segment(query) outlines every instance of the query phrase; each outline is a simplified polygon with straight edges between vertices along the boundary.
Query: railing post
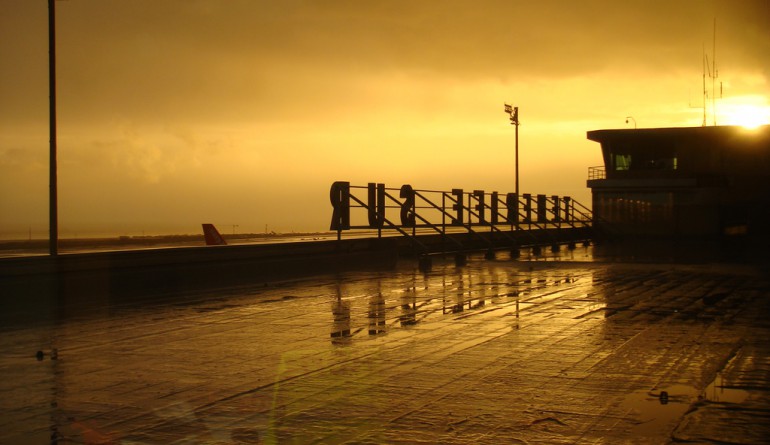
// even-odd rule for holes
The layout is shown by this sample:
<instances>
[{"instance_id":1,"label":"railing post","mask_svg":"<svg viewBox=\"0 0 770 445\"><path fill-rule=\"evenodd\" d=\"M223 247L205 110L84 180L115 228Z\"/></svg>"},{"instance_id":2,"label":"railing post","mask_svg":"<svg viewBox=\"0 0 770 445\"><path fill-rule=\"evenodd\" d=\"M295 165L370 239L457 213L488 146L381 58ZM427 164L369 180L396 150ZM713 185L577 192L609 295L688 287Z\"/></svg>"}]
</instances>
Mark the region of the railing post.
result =
<instances>
[{"instance_id":1,"label":"railing post","mask_svg":"<svg viewBox=\"0 0 770 445\"><path fill-rule=\"evenodd\" d=\"M473 197L476 199L477 203L473 208L477 211L478 219L478 223L483 225L486 221L485 214L485 194L483 190L473 190Z\"/></svg>"},{"instance_id":2,"label":"railing post","mask_svg":"<svg viewBox=\"0 0 770 445\"><path fill-rule=\"evenodd\" d=\"M385 214L385 184L379 183L368 183L367 188L368 196L366 208L370 227L378 229L378 238L381 238L382 234L382 229L384 224Z\"/></svg>"},{"instance_id":3,"label":"railing post","mask_svg":"<svg viewBox=\"0 0 770 445\"><path fill-rule=\"evenodd\" d=\"M494 191L491 195L491 217L490 219L493 226L499 224L499 201L498 192Z\"/></svg>"},{"instance_id":4,"label":"railing post","mask_svg":"<svg viewBox=\"0 0 770 445\"><path fill-rule=\"evenodd\" d=\"M464 219L463 209L464 207L464 193L462 189L452 189L452 194L456 199L456 204L454 204L452 208L456 213L456 217L452 221L452 225L463 225Z\"/></svg>"},{"instance_id":5,"label":"railing post","mask_svg":"<svg viewBox=\"0 0 770 445\"><path fill-rule=\"evenodd\" d=\"M552 210L554 214L554 221L557 225L557 227L560 227L561 217L560 199L558 195L553 195L552 197L553 205Z\"/></svg>"},{"instance_id":6,"label":"railing post","mask_svg":"<svg viewBox=\"0 0 770 445\"><path fill-rule=\"evenodd\" d=\"M518 213L519 206L519 196L515 193L509 193L506 195L507 221L511 226L512 231L515 226L518 230L519 212Z\"/></svg>"},{"instance_id":7,"label":"railing post","mask_svg":"<svg viewBox=\"0 0 770 445\"><path fill-rule=\"evenodd\" d=\"M546 210L547 206L546 201L547 203L546 195L542 194L537 194L537 223L547 223L547 217Z\"/></svg>"},{"instance_id":8,"label":"railing post","mask_svg":"<svg viewBox=\"0 0 770 445\"><path fill-rule=\"evenodd\" d=\"M442 192L442 206L441 204L442 212L442 227L441 231L442 251L446 251L446 220L447 208L446 201L447 195L446 197L446 192Z\"/></svg>"},{"instance_id":9,"label":"railing post","mask_svg":"<svg viewBox=\"0 0 770 445\"><path fill-rule=\"evenodd\" d=\"M527 193L523 194L524 204L524 222L531 225L532 219L532 198L531 194Z\"/></svg>"}]
</instances>

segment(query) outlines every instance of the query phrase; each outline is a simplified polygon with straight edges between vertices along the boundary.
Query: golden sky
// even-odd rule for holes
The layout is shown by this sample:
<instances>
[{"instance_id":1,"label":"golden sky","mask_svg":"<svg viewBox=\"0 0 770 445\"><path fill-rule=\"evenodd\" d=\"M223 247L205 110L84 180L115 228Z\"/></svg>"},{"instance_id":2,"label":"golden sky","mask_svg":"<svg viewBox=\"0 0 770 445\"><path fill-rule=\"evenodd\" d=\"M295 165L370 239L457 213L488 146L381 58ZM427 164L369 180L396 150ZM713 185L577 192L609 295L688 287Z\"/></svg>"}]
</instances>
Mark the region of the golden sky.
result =
<instances>
[{"instance_id":1,"label":"golden sky","mask_svg":"<svg viewBox=\"0 0 770 445\"><path fill-rule=\"evenodd\" d=\"M408 183L419 189L514 191L514 130L502 108L505 101L520 108L521 192L569 195L588 205L587 168L602 163L598 144L586 140L585 131L610 128L678 126L702 125L703 53L713 60L714 18L716 23L717 102L717 123L770 122L770 3L765 0L567 1L425 1L97 0L56 1L60 237L91 234L198 233L202 222L216 223L222 232L243 232L327 230L331 215L327 192L333 181L382 182L393 188ZM0 238L48 235L48 91L47 2L43 0L0 0Z\"/></svg>"}]
</instances>

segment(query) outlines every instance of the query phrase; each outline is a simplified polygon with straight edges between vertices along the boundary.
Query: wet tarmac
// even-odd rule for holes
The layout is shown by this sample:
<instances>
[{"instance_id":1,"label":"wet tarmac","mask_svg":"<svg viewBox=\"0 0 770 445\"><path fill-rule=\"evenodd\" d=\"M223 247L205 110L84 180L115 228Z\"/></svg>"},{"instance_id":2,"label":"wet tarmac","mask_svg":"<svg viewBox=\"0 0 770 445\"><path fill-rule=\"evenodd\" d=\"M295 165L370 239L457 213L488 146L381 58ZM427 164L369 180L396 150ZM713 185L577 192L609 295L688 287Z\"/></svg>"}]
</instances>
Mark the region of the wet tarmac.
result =
<instances>
[{"instance_id":1,"label":"wet tarmac","mask_svg":"<svg viewBox=\"0 0 770 445\"><path fill-rule=\"evenodd\" d=\"M766 268L737 264L641 264L598 261L589 247L540 258L486 260L473 256L463 268L436 258L431 273L421 274L414 262L403 262L396 270L347 273L181 295L158 295L138 303L97 299L86 308L58 308L55 318L0 329L0 444L85 443L89 444L418 443L474 444L767 443L770 434L770 281Z\"/></svg>"}]
</instances>

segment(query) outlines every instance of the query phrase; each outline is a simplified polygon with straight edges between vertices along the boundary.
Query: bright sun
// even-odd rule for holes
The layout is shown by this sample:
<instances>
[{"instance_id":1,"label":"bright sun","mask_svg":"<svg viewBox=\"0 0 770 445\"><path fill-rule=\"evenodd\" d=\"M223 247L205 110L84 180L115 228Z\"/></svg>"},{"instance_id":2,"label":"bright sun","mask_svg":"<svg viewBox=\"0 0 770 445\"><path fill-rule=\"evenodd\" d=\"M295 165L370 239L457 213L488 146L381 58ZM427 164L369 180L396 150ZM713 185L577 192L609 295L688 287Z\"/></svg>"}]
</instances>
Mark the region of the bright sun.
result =
<instances>
[{"instance_id":1,"label":"bright sun","mask_svg":"<svg viewBox=\"0 0 770 445\"><path fill-rule=\"evenodd\" d=\"M719 125L737 125L749 128L755 128L761 125L765 125L770 124L770 107L765 103L757 103L757 100L739 102L735 101L717 104L717 110Z\"/></svg>"}]
</instances>

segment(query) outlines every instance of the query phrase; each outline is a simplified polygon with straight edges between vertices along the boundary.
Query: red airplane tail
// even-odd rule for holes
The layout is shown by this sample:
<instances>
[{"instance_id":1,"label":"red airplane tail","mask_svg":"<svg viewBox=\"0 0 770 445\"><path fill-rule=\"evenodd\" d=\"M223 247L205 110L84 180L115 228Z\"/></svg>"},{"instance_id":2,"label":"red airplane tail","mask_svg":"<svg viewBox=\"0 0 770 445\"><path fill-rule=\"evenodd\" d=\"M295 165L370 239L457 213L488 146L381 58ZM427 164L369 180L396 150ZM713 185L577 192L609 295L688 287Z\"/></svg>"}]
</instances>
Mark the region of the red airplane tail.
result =
<instances>
[{"instance_id":1,"label":"red airplane tail","mask_svg":"<svg viewBox=\"0 0 770 445\"><path fill-rule=\"evenodd\" d=\"M223 237L218 231L213 224L207 224L203 223L202 226L206 245L225 245L227 244Z\"/></svg>"}]
</instances>

